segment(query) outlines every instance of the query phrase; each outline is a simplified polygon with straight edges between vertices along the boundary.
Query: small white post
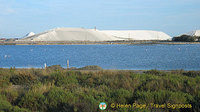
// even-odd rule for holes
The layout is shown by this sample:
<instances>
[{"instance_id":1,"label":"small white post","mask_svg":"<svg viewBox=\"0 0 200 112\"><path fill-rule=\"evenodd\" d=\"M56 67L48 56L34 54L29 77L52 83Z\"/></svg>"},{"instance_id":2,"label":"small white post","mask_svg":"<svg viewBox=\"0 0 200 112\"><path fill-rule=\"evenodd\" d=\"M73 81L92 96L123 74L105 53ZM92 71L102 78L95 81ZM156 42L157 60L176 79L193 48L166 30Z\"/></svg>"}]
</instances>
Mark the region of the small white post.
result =
<instances>
[{"instance_id":1,"label":"small white post","mask_svg":"<svg viewBox=\"0 0 200 112\"><path fill-rule=\"evenodd\" d=\"M46 63L45 62L44 64L45 70L47 67Z\"/></svg>"},{"instance_id":2,"label":"small white post","mask_svg":"<svg viewBox=\"0 0 200 112\"><path fill-rule=\"evenodd\" d=\"M69 67L69 60L67 60L67 70Z\"/></svg>"}]
</instances>

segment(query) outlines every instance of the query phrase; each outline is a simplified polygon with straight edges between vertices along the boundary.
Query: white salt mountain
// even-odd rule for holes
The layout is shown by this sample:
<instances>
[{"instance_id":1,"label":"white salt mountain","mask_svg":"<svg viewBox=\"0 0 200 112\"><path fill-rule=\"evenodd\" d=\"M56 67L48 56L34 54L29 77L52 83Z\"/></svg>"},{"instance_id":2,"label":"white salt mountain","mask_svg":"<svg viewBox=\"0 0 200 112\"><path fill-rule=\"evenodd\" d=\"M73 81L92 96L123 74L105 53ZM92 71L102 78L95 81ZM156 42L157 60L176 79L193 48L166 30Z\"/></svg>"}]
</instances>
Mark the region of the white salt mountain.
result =
<instances>
[{"instance_id":1,"label":"white salt mountain","mask_svg":"<svg viewBox=\"0 0 200 112\"><path fill-rule=\"evenodd\" d=\"M196 31L192 31L186 34L186 35L195 36L200 36L200 30L194 30Z\"/></svg>"},{"instance_id":2,"label":"white salt mountain","mask_svg":"<svg viewBox=\"0 0 200 112\"><path fill-rule=\"evenodd\" d=\"M91 29L77 28L58 28L51 30L41 33L26 37L21 40L34 41L107 41L126 40L164 40L171 39L171 37L166 34L162 32L155 31L135 30L126 31L108 30L103 30L103 31Z\"/></svg>"},{"instance_id":3,"label":"white salt mountain","mask_svg":"<svg viewBox=\"0 0 200 112\"><path fill-rule=\"evenodd\" d=\"M122 39L135 40L171 40L171 38L173 38L168 35L164 33L159 31L143 30L102 30L104 31L100 31L109 35L111 35Z\"/></svg>"},{"instance_id":4,"label":"white salt mountain","mask_svg":"<svg viewBox=\"0 0 200 112\"><path fill-rule=\"evenodd\" d=\"M28 37L23 39L24 40L41 41L102 41L119 40L123 40L121 39L116 38L113 36L102 33L97 30L92 29L76 28L57 28L52 30L51 30L41 33L31 36Z\"/></svg>"},{"instance_id":5,"label":"white salt mountain","mask_svg":"<svg viewBox=\"0 0 200 112\"><path fill-rule=\"evenodd\" d=\"M24 36L24 38L35 35L35 33L34 32L30 32Z\"/></svg>"}]
</instances>

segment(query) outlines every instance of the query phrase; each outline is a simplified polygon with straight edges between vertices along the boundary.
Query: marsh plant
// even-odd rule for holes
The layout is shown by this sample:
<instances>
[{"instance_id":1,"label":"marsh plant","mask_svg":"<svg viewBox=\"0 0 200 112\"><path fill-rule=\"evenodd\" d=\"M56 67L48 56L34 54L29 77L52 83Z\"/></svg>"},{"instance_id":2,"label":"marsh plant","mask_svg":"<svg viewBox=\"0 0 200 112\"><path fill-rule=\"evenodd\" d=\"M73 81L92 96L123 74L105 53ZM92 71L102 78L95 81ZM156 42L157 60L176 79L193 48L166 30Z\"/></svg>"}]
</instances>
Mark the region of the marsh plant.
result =
<instances>
[{"instance_id":1,"label":"marsh plant","mask_svg":"<svg viewBox=\"0 0 200 112\"><path fill-rule=\"evenodd\" d=\"M162 109L157 111L192 111L196 112L200 111L200 71L186 71L182 70L172 71L162 71L154 70L138 72L137 71L103 70L75 70L71 71L64 69L53 67L45 70L43 69L0 69L0 111L13 112L27 112L31 111L52 112L58 111L59 112L92 112L99 111L98 104L103 101L108 104L107 111L156 111L157 109L146 109L120 108L118 109L109 107L112 103L125 104L131 104L135 103L142 104L150 104L148 103L163 104L167 103L176 104L191 104L192 108L187 109L173 108Z\"/></svg>"}]
</instances>

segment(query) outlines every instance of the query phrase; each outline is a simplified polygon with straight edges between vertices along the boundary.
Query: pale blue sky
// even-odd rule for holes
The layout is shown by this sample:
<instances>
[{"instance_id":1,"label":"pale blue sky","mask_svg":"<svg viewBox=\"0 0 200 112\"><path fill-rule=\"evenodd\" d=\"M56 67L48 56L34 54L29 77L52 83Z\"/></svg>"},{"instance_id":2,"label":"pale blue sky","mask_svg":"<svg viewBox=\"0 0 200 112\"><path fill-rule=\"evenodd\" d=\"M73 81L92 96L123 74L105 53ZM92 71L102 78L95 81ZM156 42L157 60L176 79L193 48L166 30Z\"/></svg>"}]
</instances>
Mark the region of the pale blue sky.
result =
<instances>
[{"instance_id":1,"label":"pale blue sky","mask_svg":"<svg viewBox=\"0 0 200 112\"><path fill-rule=\"evenodd\" d=\"M31 31L37 33L41 32L58 27L77 27L92 28L96 27L101 30L156 30L165 32L171 36L175 36L183 33L198 29L200 29L200 0L0 0L0 37L23 37L27 33Z\"/></svg>"}]
</instances>

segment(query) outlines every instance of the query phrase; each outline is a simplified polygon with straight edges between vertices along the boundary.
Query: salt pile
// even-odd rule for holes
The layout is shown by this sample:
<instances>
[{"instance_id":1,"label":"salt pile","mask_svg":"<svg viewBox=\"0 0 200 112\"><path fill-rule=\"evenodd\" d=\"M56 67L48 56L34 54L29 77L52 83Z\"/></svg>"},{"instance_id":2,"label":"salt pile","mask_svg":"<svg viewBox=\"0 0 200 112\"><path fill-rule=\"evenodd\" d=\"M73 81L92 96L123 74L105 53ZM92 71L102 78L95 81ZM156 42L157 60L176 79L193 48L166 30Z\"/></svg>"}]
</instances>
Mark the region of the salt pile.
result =
<instances>
[{"instance_id":1,"label":"salt pile","mask_svg":"<svg viewBox=\"0 0 200 112\"><path fill-rule=\"evenodd\" d=\"M156 31L138 30L129 30L125 31L115 30L97 30L93 29L75 28L58 28L37 34L31 34L20 40L31 41L107 41L126 40L168 40L172 38L168 35L162 32Z\"/></svg>"},{"instance_id":2,"label":"salt pile","mask_svg":"<svg viewBox=\"0 0 200 112\"><path fill-rule=\"evenodd\" d=\"M186 35L195 36L200 36L200 30L194 30L196 31L192 31L188 33L186 33Z\"/></svg>"},{"instance_id":3,"label":"salt pile","mask_svg":"<svg viewBox=\"0 0 200 112\"><path fill-rule=\"evenodd\" d=\"M120 38L131 40L170 40L171 38L170 36L162 32L158 31L142 30L120 30L122 31L118 30L119 31L115 30L103 30L105 31L100 31L109 35L110 35Z\"/></svg>"},{"instance_id":4,"label":"salt pile","mask_svg":"<svg viewBox=\"0 0 200 112\"><path fill-rule=\"evenodd\" d=\"M31 32L27 34L24 36L24 38L29 37L35 35L35 33L33 32Z\"/></svg>"}]
</instances>

